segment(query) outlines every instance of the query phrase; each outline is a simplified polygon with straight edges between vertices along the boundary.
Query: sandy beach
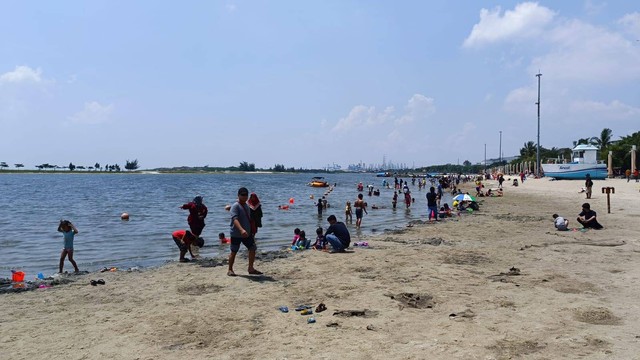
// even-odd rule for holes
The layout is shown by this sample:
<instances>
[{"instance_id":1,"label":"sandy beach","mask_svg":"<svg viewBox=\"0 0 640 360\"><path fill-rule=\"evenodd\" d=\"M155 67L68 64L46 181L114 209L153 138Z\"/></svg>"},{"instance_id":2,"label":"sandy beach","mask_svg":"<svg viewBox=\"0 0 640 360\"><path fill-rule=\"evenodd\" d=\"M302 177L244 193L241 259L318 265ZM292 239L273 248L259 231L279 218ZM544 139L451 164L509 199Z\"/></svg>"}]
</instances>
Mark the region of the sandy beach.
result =
<instances>
[{"instance_id":1,"label":"sandy beach","mask_svg":"<svg viewBox=\"0 0 640 360\"><path fill-rule=\"evenodd\" d=\"M0 359L488 359L640 359L640 245L640 184L618 179L595 182L593 199L585 200L581 181L552 181L545 179L529 180L515 188L507 180L504 197L482 198L481 211L437 223L418 223L404 231L367 238L369 248L354 247L352 253L336 254L314 251L277 254L255 263L265 276L246 276L246 249L242 249L235 267L238 277L227 277L225 261L206 261L199 263L172 263L148 271L94 273L77 277L77 281L45 289L0 295ZM556 232L551 216L555 212L568 219L570 228L579 227L575 219L584 201L588 201L605 230ZM328 310L313 315L315 324L293 309L302 303L315 307L322 301ZM615 187L608 215L606 196L599 190L604 186ZM90 279L105 279L106 285L90 286ZM288 314L277 310L281 306L289 306ZM497 183L489 181L486 186L497 187Z\"/></svg>"}]
</instances>

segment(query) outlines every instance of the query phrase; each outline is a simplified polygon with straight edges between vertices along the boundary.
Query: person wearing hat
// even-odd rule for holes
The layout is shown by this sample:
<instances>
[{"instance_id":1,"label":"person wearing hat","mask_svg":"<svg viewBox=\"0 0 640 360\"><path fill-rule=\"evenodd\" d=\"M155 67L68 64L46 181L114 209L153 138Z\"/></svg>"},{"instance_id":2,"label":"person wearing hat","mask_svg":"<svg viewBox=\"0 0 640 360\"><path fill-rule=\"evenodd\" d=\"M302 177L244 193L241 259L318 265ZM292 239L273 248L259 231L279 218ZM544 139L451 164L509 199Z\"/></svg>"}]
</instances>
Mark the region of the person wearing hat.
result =
<instances>
[{"instance_id":1,"label":"person wearing hat","mask_svg":"<svg viewBox=\"0 0 640 360\"><path fill-rule=\"evenodd\" d=\"M196 196L193 201L185 204L179 207L184 210L189 210L189 215L187 220L192 234L197 237L200 237L205 226L204 218L206 218L208 211L207 207L203 204L203 200L202 196ZM196 246L191 246L190 251L194 254L195 258L199 258L199 248Z\"/></svg>"},{"instance_id":2,"label":"person wearing hat","mask_svg":"<svg viewBox=\"0 0 640 360\"><path fill-rule=\"evenodd\" d=\"M185 258L186 252L189 251L192 259L196 259L191 249L191 245L195 246L199 248L204 245L204 241L201 237L197 237L191 232L187 230L177 230L172 233L172 237L174 241L180 250L179 261L182 262L189 262L189 260Z\"/></svg>"}]
</instances>

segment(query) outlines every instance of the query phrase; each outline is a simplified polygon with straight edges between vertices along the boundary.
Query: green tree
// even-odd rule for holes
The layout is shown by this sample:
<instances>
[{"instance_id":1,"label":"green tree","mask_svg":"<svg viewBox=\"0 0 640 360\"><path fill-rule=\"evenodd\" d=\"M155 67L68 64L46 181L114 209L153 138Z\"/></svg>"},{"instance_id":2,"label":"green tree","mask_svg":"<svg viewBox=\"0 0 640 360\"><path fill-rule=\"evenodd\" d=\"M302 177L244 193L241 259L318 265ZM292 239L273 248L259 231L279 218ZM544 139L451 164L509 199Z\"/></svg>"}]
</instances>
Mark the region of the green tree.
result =
<instances>
[{"instance_id":1,"label":"green tree","mask_svg":"<svg viewBox=\"0 0 640 360\"><path fill-rule=\"evenodd\" d=\"M100 164L96 162L94 166L94 167L96 170L96 171L100 169L101 171Z\"/></svg>"},{"instance_id":2,"label":"green tree","mask_svg":"<svg viewBox=\"0 0 640 360\"><path fill-rule=\"evenodd\" d=\"M246 171L248 172L255 171L255 164L246 162L247 161L242 161L244 162L241 162L238 168L241 171Z\"/></svg>"},{"instance_id":3,"label":"green tree","mask_svg":"<svg viewBox=\"0 0 640 360\"><path fill-rule=\"evenodd\" d=\"M74 164L70 163L69 163L68 167L69 171L71 171L75 170L76 166Z\"/></svg>"},{"instance_id":4,"label":"green tree","mask_svg":"<svg viewBox=\"0 0 640 360\"><path fill-rule=\"evenodd\" d=\"M135 170L139 168L138 161L137 159L136 159L132 161L126 160L125 169L129 170L130 171Z\"/></svg>"},{"instance_id":5,"label":"green tree","mask_svg":"<svg viewBox=\"0 0 640 360\"><path fill-rule=\"evenodd\" d=\"M24 164L18 163L13 165L16 167L14 168L20 168L24 167Z\"/></svg>"},{"instance_id":6,"label":"green tree","mask_svg":"<svg viewBox=\"0 0 640 360\"><path fill-rule=\"evenodd\" d=\"M5 162L0 162L0 169L3 168L9 167L9 165Z\"/></svg>"}]
</instances>

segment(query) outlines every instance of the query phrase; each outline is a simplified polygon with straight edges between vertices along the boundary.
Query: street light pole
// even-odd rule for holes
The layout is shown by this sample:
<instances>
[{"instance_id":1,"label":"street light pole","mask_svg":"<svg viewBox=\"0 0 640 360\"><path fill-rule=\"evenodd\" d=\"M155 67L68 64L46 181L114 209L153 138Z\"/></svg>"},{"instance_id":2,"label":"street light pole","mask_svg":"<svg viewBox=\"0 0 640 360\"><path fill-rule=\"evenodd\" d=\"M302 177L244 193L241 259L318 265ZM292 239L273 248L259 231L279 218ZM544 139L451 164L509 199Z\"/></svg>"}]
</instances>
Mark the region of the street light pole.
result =
<instances>
[{"instance_id":1,"label":"street light pole","mask_svg":"<svg viewBox=\"0 0 640 360\"><path fill-rule=\"evenodd\" d=\"M501 166L502 158L501 144L502 138L502 131L499 131L500 135L499 155L499 159Z\"/></svg>"},{"instance_id":2,"label":"street light pole","mask_svg":"<svg viewBox=\"0 0 640 360\"><path fill-rule=\"evenodd\" d=\"M487 165L486 156L486 142L484 145L484 175L486 175L486 169Z\"/></svg>"},{"instance_id":3,"label":"street light pole","mask_svg":"<svg viewBox=\"0 0 640 360\"><path fill-rule=\"evenodd\" d=\"M541 169L540 162L540 82L542 74L540 73L539 73L535 75L538 79L538 99L536 104L537 106L537 137L536 160L536 175L539 179L540 175L540 167Z\"/></svg>"}]
</instances>

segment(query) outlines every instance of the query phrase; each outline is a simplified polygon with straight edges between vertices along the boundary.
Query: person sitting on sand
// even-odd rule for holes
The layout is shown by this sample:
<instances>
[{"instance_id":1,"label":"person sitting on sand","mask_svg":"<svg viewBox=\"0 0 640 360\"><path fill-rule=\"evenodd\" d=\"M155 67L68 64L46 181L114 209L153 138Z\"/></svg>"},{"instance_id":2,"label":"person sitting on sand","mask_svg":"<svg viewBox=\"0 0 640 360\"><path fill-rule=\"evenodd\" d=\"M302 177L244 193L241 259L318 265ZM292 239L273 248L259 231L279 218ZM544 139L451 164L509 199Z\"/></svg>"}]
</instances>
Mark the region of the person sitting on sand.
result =
<instances>
[{"instance_id":1,"label":"person sitting on sand","mask_svg":"<svg viewBox=\"0 0 640 360\"><path fill-rule=\"evenodd\" d=\"M330 215L327 219L330 225L325 234L325 238L329 243L332 247L334 252L345 252L345 249L349 247L350 243L350 234L345 224L337 221L335 215Z\"/></svg>"},{"instance_id":2,"label":"person sitting on sand","mask_svg":"<svg viewBox=\"0 0 640 360\"><path fill-rule=\"evenodd\" d=\"M583 225L584 228L592 228L598 230L602 229L604 227L597 222L596 212L590 209L590 204L585 202L582 206L582 211L577 219L578 222Z\"/></svg>"},{"instance_id":3,"label":"person sitting on sand","mask_svg":"<svg viewBox=\"0 0 640 360\"><path fill-rule=\"evenodd\" d=\"M512 185L512 186L517 187L518 185L518 179L516 178L514 178Z\"/></svg>"},{"instance_id":4,"label":"person sitting on sand","mask_svg":"<svg viewBox=\"0 0 640 360\"><path fill-rule=\"evenodd\" d=\"M296 241L296 246L299 250L308 249L310 248L311 244L310 240L307 240L305 231L301 230L299 233L299 237L297 243Z\"/></svg>"},{"instance_id":5,"label":"person sitting on sand","mask_svg":"<svg viewBox=\"0 0 640 360\"><path fill-rule=\"evenodd\" d=\"M204 245L204 241L201 237L197 237L188 230L177 230L172 233L172 237L174 241L180 250L179 261L182 262L189 262L189 259L185 259L186 252L189 251L191 258L194 259L196 258L192 252L191 247L192 244L200 248Z\"/></svg>"},{"instance_id":6,"label":"person sitting on sand","mask_svg":"<svg viewBox=\"0 0 640 360\"><path fill-rule=\"evenodd\" d=\"M503 195L503 190L501 189L497 189L495 195L497 197L502 197Z\"/></svg>"},{"instance_id":7,"label":"person sitting on sand","mask_svg":"<svg viewBox=\"0 0 640 360\"><path fill-rule=\"evenodd\" d=\"M314 244L313 243L313 248L317 250L322 250L326 249L327 243L326 245L326 240L323 234L323 230L322 227L318 227L316 231L316 240Z\"/></svg>"},{"instance_id":8,"label":"person sitting on sand","mask_svg":"<svg viewBox=\"0 0 640 360\"><path fill-rule=\"evenodd\" d=\"M444 208L444 212L446 216L447 217L452 217L452 210L449 206L448 203L444 203L443 210Z\"/></svg>"},{"instance_id":9,"label":"person sitting on sand","mask_svg":"<svg viewBox=\"0 0 640 360\"><path fill-rule=\"evenodd\" d=\"M555 228L560 231L564 231L568 230L568 220L565 219L557 214L553 214L554 224Z\"/></svg>"},{"instance_id":10,"label":"person sitting on sand","mask_svg":"<svg viewBox=\"0 0 640 360\"><path fill-rule=\"evenodd\" d=\"M295 228L294 231L294 235L293 240L291 244L292 246L296 246L297 243L300 238L300 234L301 230L299 228Z\"/></svg>"}]
</instances>

